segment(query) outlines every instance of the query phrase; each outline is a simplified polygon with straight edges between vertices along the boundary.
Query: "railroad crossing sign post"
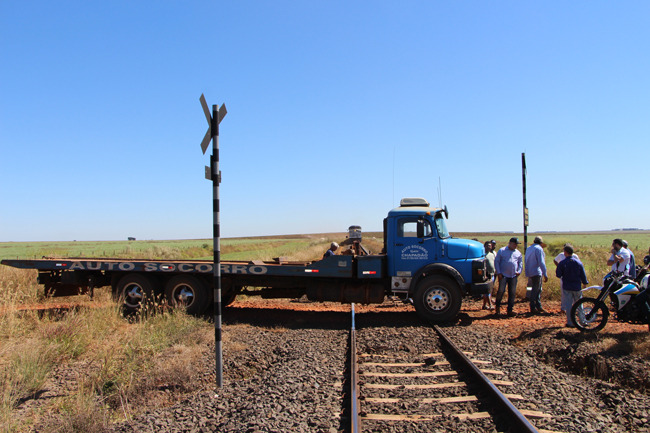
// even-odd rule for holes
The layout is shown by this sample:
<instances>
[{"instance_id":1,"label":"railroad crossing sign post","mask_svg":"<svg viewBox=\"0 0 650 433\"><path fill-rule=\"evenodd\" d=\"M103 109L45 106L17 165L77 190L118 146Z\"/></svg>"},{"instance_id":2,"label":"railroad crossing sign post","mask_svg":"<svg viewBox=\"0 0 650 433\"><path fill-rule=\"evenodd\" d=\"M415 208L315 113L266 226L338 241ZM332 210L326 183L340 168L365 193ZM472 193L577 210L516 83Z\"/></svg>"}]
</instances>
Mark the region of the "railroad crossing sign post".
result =
<instances>
[{"instance_id":1,"label":"railroad crossing sign post","mask_svg":"<svg viewBox=\"0 0 650 433\"><path fill-rule=\"evenodd\" d=\"M221 280L220 257L220 226L219 185L221 181L221 174L219 168L219 125L227 113L225 104L222 104L220 108L216 105L212 105L212 116L202 93L200 100L208 125L208 129L201 143L201 147L204 155L208 147L210 140L212 140L212 144L213 152L211 156L211 166L206 168L206 178L213 181L213 248L214 252L213 271L215 335L216 381L218 387L222 387L223 383L222 366L222 331L221 308Z\"/></svg>"},{"instance_id":2,"label":"railroad crossing sign post","mask_svg":"<svg viewBox=\"0 0 650 433\"><path fill-rule=\"evenodd\" d=\"M528 227L529 224L527 203L526 194L526 176L527 172L526 168L525 153L522 153L522 174L523 196L523 216L524 224L523 222L524 240L524 253L527 247Z\"/></svg>"}]
</instances>

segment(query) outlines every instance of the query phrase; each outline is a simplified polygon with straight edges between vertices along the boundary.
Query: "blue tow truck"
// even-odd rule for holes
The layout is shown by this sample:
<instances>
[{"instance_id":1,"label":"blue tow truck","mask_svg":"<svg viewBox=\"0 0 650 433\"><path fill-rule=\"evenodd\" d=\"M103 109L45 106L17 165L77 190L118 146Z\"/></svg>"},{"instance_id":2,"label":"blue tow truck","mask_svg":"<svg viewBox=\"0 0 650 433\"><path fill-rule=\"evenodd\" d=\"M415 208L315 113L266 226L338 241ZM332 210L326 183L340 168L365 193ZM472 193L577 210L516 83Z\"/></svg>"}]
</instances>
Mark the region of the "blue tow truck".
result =
<instances>
[{"instance_id":1,"label":"blue tow truck","mask_svg":"<svg viewBox=\"0 0 650 433\"><path fill-rule=\"evenodd\" d=\"M451 237L446 226L447 208L435 208L422 198L406 198L384 218L384 248L380 254L367 254L364 248L358 248L360 241L360 228L354 225L355 254L331 256L319 261L295 262L278 259L271 261L221 261L222 305L229 305L240 292L269 298L299 298L305 296L310 300L368 304L384 302L386 296L395 296L412 303L420 316L433 323L449 322L455 318L460 309L463 295L482 295L492 289L492 282L487 278L484 246L479 242ZM163 295L170 304L184 306L189 314L203 314L213 303L213 261L141 260L90 258L44 258L36 260L1 260L4 265L38 271L38 280L49 296L68 296L92 292L95 287L110 286L115 300L128 310L137 310L146 300Z\"/></svg>"}]
</instances>

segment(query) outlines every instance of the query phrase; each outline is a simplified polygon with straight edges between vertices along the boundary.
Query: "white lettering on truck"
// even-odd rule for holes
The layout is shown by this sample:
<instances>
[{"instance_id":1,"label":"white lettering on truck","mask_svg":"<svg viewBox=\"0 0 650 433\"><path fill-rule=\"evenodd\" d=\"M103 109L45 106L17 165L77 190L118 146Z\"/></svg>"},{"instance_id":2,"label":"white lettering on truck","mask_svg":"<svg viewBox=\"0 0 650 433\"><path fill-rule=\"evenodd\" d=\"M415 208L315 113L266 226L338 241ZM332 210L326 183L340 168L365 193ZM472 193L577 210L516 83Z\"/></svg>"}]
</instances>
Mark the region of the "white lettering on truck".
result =
<instances>
[{"instance_id":1,"label":"white lettering on truck","mask_svg":"<svg viewBox=\"0 0 650 433\"><path fill-rule=\"evenodd\" d=\"M144 272L192 272L209 273L213 271L213 265L208 263L193 264L191 263L182 263L178 264L166 263L146 262L142 264ZM132 271L136 269L136 264L129 262L88 262L84 263L76 261L70 265L69 270L98 270L105 269L111 271L115 270L124 271ZM268 267L256 265L251 266L243 264L221 264L221 272L224 274L246 274L263 275L268 273Z\"/></svg>"},{"instance_id":2,"label":"white lettering on truck","mask_svg":"<svg viewBox=\"0 0 650 433\"><path fill-rule=\"evenodd\" d=\"M135 267L136 266L132 263L124 262L122 264L121 262L118 266L121 271L130 271L134 269Z\"/></svg>"}]
</instances>

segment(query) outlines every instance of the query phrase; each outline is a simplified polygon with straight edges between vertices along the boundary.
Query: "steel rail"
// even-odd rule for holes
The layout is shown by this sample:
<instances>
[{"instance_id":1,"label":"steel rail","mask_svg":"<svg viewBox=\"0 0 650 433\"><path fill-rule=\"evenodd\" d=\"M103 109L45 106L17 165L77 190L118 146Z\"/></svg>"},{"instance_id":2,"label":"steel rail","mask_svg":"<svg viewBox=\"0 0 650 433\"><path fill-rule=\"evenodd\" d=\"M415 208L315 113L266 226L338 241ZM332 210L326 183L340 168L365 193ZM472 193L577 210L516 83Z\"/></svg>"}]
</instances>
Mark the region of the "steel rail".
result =
<instances>
[{"instance_id":1,"label":"steel rail","mask_svg":"<svg viewBox=\"0 0 650 433\"><path fill-rule=\"evenodd\" d=\"M439 335L442 341L451 349L451 353L462 366L463 370L473 377L490 397L493 397L494 404L502 410L504 415L512 420L511 431L515 432L538 433L538 431L529 421L510 401L480 370L449 338L441 329L439 326L435 325L434 328Z\"/></svg>"},{"instance_id":2,"label":"steel rail","mask_svg":"<svg viewBox=\"0 0 650 433\"><path fill-rule=\"evenodd\" d=\"M355 317L355 304L351 303L351 311L352 321L350 335L350 418L350 431L353 433L361 433L360 405L359 400L359 385L358 370L357 353L356 340Z\"/></svg>"}]
</instances>

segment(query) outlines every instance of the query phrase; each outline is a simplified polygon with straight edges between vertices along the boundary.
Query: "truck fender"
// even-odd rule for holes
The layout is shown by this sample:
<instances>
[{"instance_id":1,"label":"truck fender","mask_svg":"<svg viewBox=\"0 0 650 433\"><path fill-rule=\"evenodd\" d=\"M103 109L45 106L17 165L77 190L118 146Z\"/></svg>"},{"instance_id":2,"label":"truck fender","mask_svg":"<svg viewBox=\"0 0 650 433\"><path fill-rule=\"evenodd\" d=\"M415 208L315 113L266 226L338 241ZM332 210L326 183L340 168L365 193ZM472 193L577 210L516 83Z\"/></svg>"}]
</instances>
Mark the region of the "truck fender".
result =
<instances>
[{"instance_id":1,"label":"truck fender","mask_svg":"<svg viewBox=\"0 0 650 433\"><path fill-rule=\"evenodd\" d=\"M431 275L446 275L452 277L458 284L459 289L464 288L464 280L461 274L453 267L442 263L431 264L426 265L415 273L414 277L412 278L409 290L409 294L411 297L414 293L420 280Z\"/></svg>"}]
</instances>

